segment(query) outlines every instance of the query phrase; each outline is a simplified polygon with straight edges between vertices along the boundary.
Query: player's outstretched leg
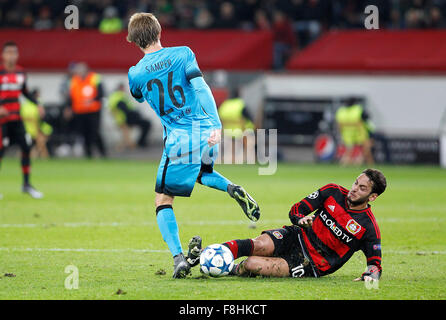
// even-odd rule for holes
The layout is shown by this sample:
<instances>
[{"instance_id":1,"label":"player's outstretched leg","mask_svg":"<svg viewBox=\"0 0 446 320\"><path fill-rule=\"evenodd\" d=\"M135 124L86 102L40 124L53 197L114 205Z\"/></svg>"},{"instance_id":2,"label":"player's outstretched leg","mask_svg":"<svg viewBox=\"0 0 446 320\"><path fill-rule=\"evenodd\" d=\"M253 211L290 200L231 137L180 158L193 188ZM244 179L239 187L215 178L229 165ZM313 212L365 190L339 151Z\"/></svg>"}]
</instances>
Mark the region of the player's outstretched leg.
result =
<instances>
[{"instance_id":1,"label":"player's outstretched leg","mask_svg":"<svg viewBox=\"0 0 446 320\"><path fill-rule=\"evenodd\" d=\"M212 172L201 171L198 178L198 182L209 187L223 191L226 191L233 198L237 201L248 218L253 221L257 221L260 217L260 209L256 201L240 186L234 184L226 178L217 172L218 171L213 170Z\"/></svg>"},{"instance_id":2,"label":"player's outstretched leg","mask_svg":"<svg viewBox=\"0 0 446 320\"><path fill-rule=\"evenodd\" d=\"M255 200L240 186L234 184L230 184L227 191L231 197L235 199L241 207L246 215L249 219L255 222L259 220L260 216L260 210L259 206Z\"/></svg>"},{"instance_id":3,"label":"player's outstretched leg","mask_svg":"<svg viewBox=\"0 0 446 320\"><path fill-rule=\"evenodd\" d=\"M233 183L213 169L212 172L207 172L202 169L200 173L198 178L198 182L206 186L222 191L226 192L229 185Z\"/></svg>"}]
</instances>

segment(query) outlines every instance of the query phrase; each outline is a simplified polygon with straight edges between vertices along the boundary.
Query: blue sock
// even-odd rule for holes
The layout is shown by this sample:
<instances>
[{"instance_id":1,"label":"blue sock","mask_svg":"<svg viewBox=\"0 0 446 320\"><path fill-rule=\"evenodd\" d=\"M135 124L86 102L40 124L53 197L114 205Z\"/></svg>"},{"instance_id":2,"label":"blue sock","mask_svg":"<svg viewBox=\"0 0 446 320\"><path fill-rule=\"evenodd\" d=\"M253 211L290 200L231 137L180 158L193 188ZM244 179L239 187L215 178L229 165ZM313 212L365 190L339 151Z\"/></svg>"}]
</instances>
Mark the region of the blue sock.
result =
<instances>
[{"instance_id":1,"label":"blue sock","mask_svg":"<svg viewBox=\"0 0 446 320\"><path fill-rule=\"evenodd\" d=\"M203 171L200 179L200 183L209 187L220 190L226 192L227 192L227 188L229 184L233 183L227 179L216 171L211 172L213 173L204 172Z\"/></svg>"},{"instance_id":2,"label":"blue sock","mask_svg":"<svg viewBox=\"0 0 446 320\"><path fill-rule=\"evenodd\" d=\"M156 208L157 213L157 222L162 235L163 239L168 245L169 249L173 256L183 252L182 250L181 243L179 237L179 233L177 224L175 216L171 205L163 205Z\"/></svg>"}]
</instances>

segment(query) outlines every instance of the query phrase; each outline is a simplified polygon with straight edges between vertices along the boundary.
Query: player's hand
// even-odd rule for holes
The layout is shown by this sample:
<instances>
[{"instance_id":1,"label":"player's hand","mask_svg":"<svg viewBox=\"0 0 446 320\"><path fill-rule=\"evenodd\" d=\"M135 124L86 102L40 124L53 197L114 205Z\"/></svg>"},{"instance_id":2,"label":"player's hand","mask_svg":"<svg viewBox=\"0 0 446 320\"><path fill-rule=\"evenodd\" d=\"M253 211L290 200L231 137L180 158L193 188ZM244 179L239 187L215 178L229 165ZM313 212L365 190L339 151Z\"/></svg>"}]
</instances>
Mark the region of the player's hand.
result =
<instances>
[{"instance_id":1,"label":"player's hand","mask_svg":"<svg viewBox=\"0 0 446 320\"><path fill-rule=\"evenodd\" d=\"M219 143L220 143L221 139L221 129L216 129L212 131L209 138L208 139L208 143L209 147L211 147Z\"/></svg>"},{"instance_id":2,"label":"player's hand","mask_svg":"<svg viewBox=\"0 0 446 320\"><path fill-rule=\"evenodd\" d=\"M354 281L363 281L368 282L379 281L375 279L370 276L363 276L365 277L360 277L353 280Z\"/></svg>"},{"instance_id":3,"label":"player's hand","mask_svg":"<svg viewBox=\"0 0 446 320\"><path fill-rule=\"evenodd\" d=\"M299 226L307 228L307 227L311 227L315 216L313 215L309 215L311 216L306 216L302 218L298 221L298 224Z\"/></svg>"},{"instance_id":4,"label":"player's hand","mask_svg":"<svg viewBox=\"0 0 446 320\"><path fill-rule=\"evenodd\" d=\"M8 110L4 107L0 107L0 117L5 116L7 116L9 114Z\"/></svg>"}]
</instances>

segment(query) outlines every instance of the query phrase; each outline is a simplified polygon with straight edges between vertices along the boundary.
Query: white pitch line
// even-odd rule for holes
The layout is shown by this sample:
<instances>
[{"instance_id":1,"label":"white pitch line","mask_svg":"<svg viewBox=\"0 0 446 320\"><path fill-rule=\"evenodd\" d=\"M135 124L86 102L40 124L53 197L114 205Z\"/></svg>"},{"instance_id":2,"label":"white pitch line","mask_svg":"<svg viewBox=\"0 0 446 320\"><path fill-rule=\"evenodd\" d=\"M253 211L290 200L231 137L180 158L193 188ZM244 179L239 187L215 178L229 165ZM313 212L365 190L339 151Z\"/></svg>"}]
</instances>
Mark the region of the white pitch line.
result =
<instances>
[{"instance_id":1,"label":"white pitch line","mask_svg":"<svg viewBox=\"0 0 446 320\"><path fill-rule=\"evenodd\" d=\"M133 223L119 222L101 222L97 223L93 222L75 222L53 223L31 224L0 224L0 228L39 228L62 227L76 228L81 227L116 227L139 226L153 226L158 224L155 222L145 221L147 222L137 222ZM190 221L178 222L179 225L193 225L197 226L214 225L248 225L251 223L246 220L222 220L214 221L211 220L207 221ZM283 224L287 222L285 220L263 220L262 223L271 224Z\"/></svg>"},{"instance_id":2,"label":"white pitch line","mask_svg":"<svg viewBox=\"0 0 446 320\"><path fill-rule=\"evenodd\" d=\"M156 222L146 221L142 222L129 223L125 222L74 222L52 223L36 223L14 224L0 224L0 228L40 228L63 227L71 228L88 227L117 227L140 226L152 226L156 225ZM406 218L392 217L385 217L377 219L378 224L383 223L398 223L402 222L409 223L438 222L444 222L446 218L428 217L410 217ZM246 220L218 220L214 221L212 220L206 221L200 220L202 221L190 221L178 222L179 225L193 225L197 226L218 225L248 225L251 223ZM270 219L268 220L260 220L259 223L263 224L278 224L276 225L291 224L287 219Z\"/></svg>"},{"instance_id":3,"label":"white pitch line","mask_svg":"<svg viewBox=\"0 0 446 320\"><path fill-rule=\"evenodd\" d=\"M168 250L142 249L133 249L129 248L117 249L105 249L83 248L20 248L10 247L12 248L4 247L0 247L0 251L12 251L31 252L35 251L42 252L94 252L103 253L101 252L108 253L106 252L115 253L123 252L142 253L165 253L170 251Z\"/></svg>"},{"instance_id":4,"label":"white pitch line","mask_svg":"<svg viewBox=\"0 0 446 320\"><path fill-rule=\"evenodd\" d=\"M122 252L143 253L168 253L170 250L150 249L134 249L130 248L114 249L106 249L84 248L28 248L6 247L0 247L0 251L8 251L31 252L81 252L104 253L118 253ZM407 255L446 255L446 251L435 251L437 250L430 251L414 250L416 251L404 250L390 250L383 250L383 254L384 256L388 254Z\"/></svg>"}]
</instances>

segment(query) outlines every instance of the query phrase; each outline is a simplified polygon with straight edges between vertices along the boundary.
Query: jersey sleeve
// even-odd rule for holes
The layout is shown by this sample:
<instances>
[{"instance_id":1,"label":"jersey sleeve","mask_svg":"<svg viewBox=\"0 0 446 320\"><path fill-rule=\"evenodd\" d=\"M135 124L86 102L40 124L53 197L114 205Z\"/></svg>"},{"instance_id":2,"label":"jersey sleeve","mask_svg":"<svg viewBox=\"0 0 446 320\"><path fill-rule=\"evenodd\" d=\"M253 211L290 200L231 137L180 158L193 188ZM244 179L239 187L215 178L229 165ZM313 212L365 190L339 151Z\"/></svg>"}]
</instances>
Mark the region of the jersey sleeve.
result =
<instances>
[{"instance_id":1,"label":"jersey sleeve","mask_svg":"<svg viewBox=\"0 0 446 320\"><path fill-rule=\"evenodd\" d=\"M316 210L323 205L324 201L335 191L341 190L341 192L348 192L344 188L338 185L334 184L329 184L320 188L292 206L289 212L289 217L291 221L294 225L298 225L298 221L312 212Z\"/></svg>"},{"instance_id":2,"label":"jersey sleeve","mask_svg":"<svg viewBox=\"0 0 446 320\"><path fill-rule=\"evenodd\" d=\"M191 49L185 46L186 50L185 67L186 79L190 82L192 79L203 76L201 71L198 65L195 55Z\"/></svg>"},{"instance_id":3,"label":"jersey sleeve","mask_svg":"<svg viewBox=\"0 0 446 320\"><path fill-rule=\"evenodd\" d=\"M361 248L366 258L367 267L366 271L362 274L362 278L365 276L369 276L376 280L380 278L382 271L381 260L382 262L381 243L380 234L376 222L372 221L365 235Z\"/></svg>"},{"instance_id":4,"label":"jersey sleeve","mask_svg":"<svg viewBox=\"0 0 446 320\"><path fill-rule=\"evenodd\" d=\"M21 92L28 100L35 104L38 104L38 102L35 96L30 93L28 89L27 82L27 76L28 75L24 74L24 80Z\"/></svg>"},{"instance_id":5,"label":"jersey sleeve","mask_svg":"<svg viewBox=\"0 0 446 320\"><path fill-rule=\"evenodd\" d=\"M203 110L209 117L212 123L214 128L221 129L222 125L219 117L216 104L213 96L211 90L205 81L199 68L194 54L190 48L186 47L186 63L185 68L186 78L190 83L194 89Z\"/></svg>"},{"instance_id":6,"label":"jersey sleeve","mask_svg":"<svg viewBox=\"0 0 446 320\"><path fill-rule=\"evenodd\" d=\"M130 92L133 98L139 102L141 103L144 102L144 98L141 91L136 82L133 78L132 75L132 69L135 67L131 67L129 70L128 75L129 86Z\"/></svg>"}]
</instances>

